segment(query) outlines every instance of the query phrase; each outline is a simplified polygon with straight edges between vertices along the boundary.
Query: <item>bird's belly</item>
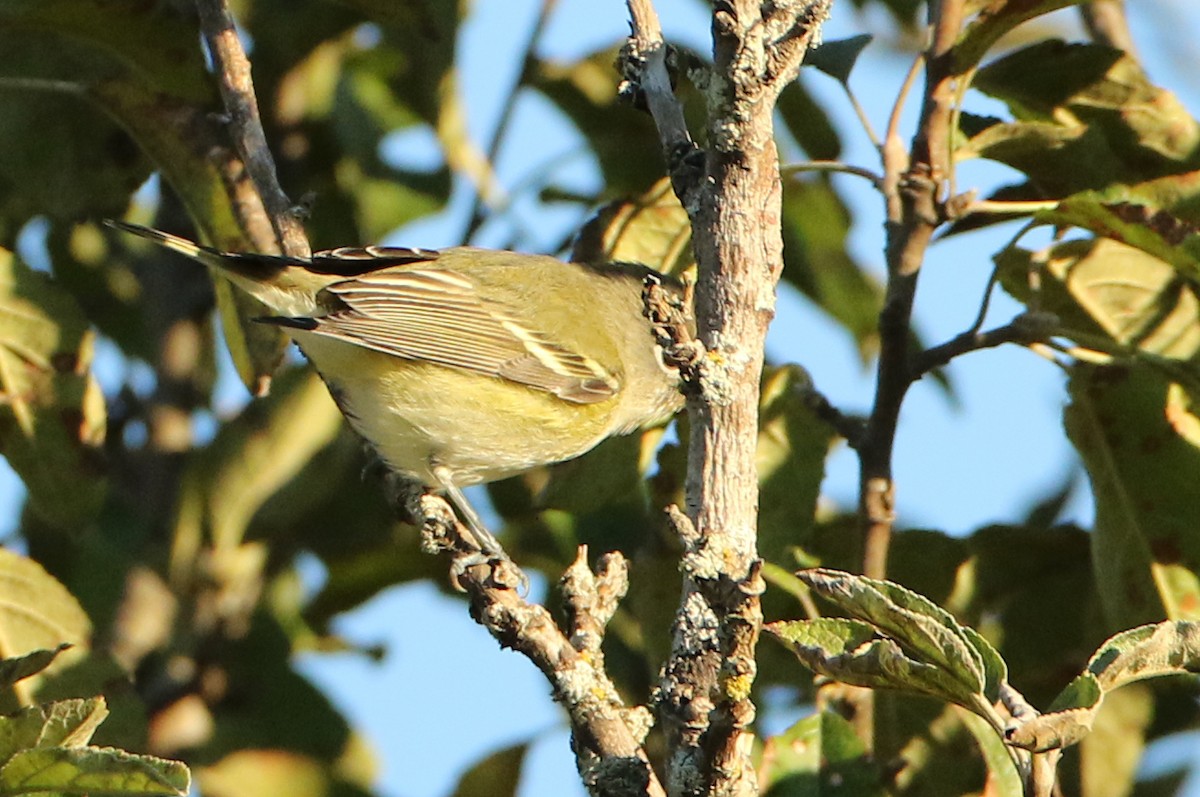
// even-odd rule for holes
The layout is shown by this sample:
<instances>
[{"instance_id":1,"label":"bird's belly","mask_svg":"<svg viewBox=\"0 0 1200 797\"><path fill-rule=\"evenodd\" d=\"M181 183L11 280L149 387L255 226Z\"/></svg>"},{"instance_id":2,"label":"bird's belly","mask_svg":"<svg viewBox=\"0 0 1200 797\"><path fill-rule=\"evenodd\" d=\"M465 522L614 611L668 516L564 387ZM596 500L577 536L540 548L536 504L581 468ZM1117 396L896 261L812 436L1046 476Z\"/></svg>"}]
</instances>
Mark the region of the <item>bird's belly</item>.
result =
<instances>
[{"instance_id":1,"label":"bird's belly","mask_svg":"<svg viewBox=\"0 0 1200 797\"><path fill-rule=\"evenodd\" d=\"M441 366L368 353L369 357L336 385L337 400L357 432L369 441L382 460L392 469L414 476L432 487L438 484L432 468L443 467L458 486L499 480L539 465L570 459L591 449L608 434L603 406L570 404L550 394L495 378Z\"/></svg>"}]
</instances>

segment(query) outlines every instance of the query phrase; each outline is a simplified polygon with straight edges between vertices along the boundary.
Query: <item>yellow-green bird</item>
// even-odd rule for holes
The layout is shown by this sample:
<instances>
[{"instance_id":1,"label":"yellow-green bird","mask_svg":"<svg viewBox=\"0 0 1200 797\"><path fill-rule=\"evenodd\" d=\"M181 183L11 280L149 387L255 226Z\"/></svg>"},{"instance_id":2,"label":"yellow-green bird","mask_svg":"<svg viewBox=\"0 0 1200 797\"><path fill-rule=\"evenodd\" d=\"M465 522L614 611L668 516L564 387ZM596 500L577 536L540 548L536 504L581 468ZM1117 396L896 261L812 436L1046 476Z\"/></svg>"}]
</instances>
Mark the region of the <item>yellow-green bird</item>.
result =
<instances>
[{"instance_id":1,"label":"yellow-green bird","mask_svg":"<svg viewBox=\"0 0 1200 797\"><path fill-rule=\"evenodd\" d=\"M683 405L676 372L665 365L642 306L644 279L655 276L675 291L679 283L639 264L570 264L550 257L464 247L436 250L389 247L341 248L298 258L219 251L161 231L122 222L108 223L220 270L278 315L258 320L283 327L315 366L347 419L389 468L448 493L489 554L500 551L459 488L508 477L537 466L577 457L607 438L662 422Z\"/></svg>"}]
</instances>

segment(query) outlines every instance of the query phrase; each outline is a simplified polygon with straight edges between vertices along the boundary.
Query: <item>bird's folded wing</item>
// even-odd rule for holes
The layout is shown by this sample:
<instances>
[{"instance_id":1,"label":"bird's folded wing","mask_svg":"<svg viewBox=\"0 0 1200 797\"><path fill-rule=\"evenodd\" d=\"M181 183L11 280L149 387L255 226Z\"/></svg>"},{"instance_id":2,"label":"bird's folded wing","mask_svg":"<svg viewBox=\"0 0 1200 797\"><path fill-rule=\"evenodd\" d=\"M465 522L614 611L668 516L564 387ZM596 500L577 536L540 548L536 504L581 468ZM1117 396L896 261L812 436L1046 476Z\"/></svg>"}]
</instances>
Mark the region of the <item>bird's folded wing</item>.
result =
<instances>
[{"instance_id":1,"label":"bird's folded wing","mask_svg":"<svg viewBox=\"0 0 1200 797\"><path fill-rule=\"evenodd\" d=\"M616 394L620 384L614 375L592 359L557 342L518 319L517 315L501 304L481 297L472 281L459 273L434 269L385 269L328 286L324 292L335 298L338 308L314 319L307 328L314 333L338 339L391 355L499 377L551 393L565 400L585 404L603 401Z\"/></svg>"}]
</instances>

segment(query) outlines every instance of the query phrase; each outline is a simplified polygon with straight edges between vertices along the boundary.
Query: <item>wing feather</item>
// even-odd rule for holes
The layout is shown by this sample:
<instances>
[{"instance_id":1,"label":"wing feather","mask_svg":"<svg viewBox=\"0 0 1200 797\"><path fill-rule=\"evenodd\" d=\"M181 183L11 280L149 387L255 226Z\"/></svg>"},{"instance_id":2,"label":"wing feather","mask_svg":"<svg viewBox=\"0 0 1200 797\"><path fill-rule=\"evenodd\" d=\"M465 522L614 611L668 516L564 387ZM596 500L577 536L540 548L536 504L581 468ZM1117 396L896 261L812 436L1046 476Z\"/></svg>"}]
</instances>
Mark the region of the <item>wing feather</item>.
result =
<instances>
[{"instance_id":1,"label":"wing feather","mask_svg":"<svg viewBox=\"0 0 1200 797\"><path fill-rule=\"evenodd\" d=\"M548 392L573 403L596 403L614 396L620 385L615 376L593 359L556 342L521 319L518 313L495 301L481 298L473 280L460 273L438 269L388 268L329 285L323 292L333 298L334 311L312 319L307 331L405 359L419 360L501 378Z\"/></svg>"}]
</instances>

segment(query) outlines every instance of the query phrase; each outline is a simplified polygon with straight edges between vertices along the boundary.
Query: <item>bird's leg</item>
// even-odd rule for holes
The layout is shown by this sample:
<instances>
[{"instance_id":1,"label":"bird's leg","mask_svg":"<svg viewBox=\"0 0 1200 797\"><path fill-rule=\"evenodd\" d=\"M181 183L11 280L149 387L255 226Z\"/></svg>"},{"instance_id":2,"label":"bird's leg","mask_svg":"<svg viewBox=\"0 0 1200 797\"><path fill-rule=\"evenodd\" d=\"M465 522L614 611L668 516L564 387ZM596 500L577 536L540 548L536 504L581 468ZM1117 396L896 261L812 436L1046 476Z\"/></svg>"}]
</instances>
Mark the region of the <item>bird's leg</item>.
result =
<instances>
[{"instance_id":1,"label":"bird's leg","mask_svg":"<svg viewBox=\"0 0 1200 797\"><path fill-rule=\"evenodd\" d=\"M508 558L498 540L486 529L481 518L469 502L459 487L455 485L448 470L442 466L434 466L431 471L439 486L447 495L458 511L481 551L491 557Z\"/></svg>"}]
</instances>

